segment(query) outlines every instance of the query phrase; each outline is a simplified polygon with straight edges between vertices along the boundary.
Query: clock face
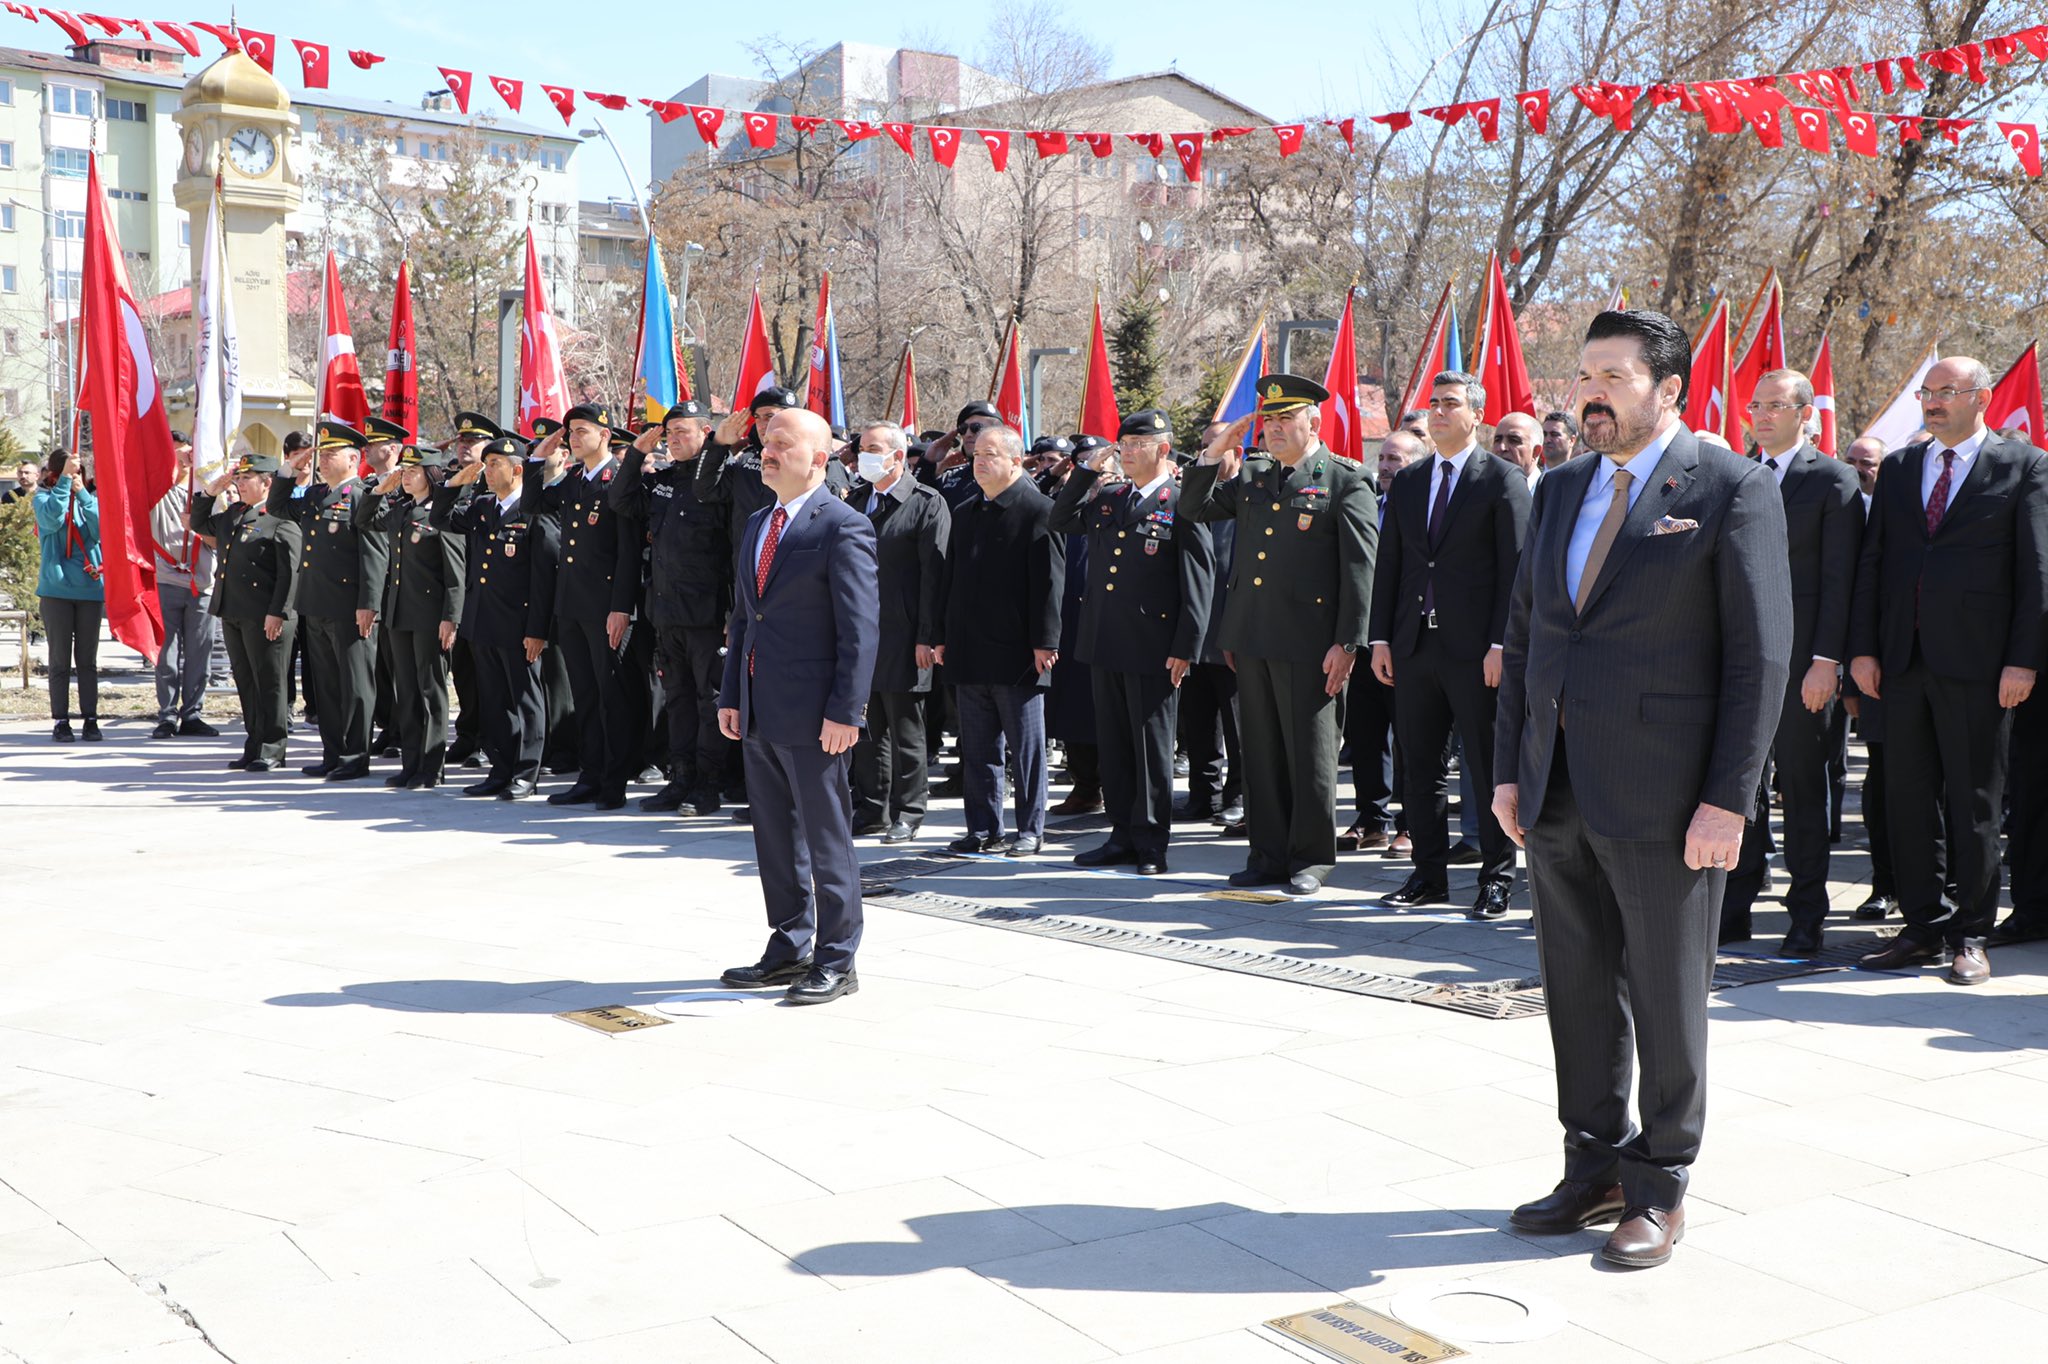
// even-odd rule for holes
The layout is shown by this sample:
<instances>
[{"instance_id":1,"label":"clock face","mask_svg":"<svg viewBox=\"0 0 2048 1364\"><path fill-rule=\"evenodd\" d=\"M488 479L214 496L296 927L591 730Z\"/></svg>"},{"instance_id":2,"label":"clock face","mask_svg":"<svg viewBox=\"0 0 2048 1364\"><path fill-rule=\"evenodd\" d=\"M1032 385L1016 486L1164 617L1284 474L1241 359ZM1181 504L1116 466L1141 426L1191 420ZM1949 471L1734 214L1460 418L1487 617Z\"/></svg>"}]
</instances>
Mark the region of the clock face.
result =
<instances>
[{"instance_id":1,"label":"clock face","mask_svg":"<svg viewBox=\"0 0 2048 1364\"><path fill-rule=\"evenodd\" d=\"M276 144L268 133L256 127L245 126L235 130L229 141L229 158L232 164L245 175L255 177L265 174L276 161Z\"/></svg>"},{"instance_id":2,"label":"clock face","mask_svg":"<svg viewBox=\"0 0 2048 1364\"><path fill-rule=\"evenodd\" d=\"M190 174L196 175L201 173L204 165L202 140L197 132L192 132L185 138L184 157L185 170Z\"/></svg>"}]
</instances>

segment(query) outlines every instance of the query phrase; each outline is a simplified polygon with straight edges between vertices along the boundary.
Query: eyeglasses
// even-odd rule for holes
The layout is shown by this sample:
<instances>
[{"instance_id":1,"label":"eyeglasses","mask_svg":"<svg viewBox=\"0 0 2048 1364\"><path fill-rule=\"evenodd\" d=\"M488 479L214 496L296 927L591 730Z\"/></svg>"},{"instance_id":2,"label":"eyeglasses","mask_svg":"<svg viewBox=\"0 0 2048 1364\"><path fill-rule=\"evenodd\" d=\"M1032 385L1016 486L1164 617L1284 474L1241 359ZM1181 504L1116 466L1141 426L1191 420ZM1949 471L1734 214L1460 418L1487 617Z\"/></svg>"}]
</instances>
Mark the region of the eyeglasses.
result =
<instances>
[{"instance_id":1,"label":"eyeglasses","mask_svg":"<svg viewBox=\"0 0 2048 1364\"><path fill-rule=\"evenodd\" d=\"M1797 410L1805 404L1777 401L1751 401L1746 405L1749 412L1754 413L1760 412L1783 413Z\"/></svg>"},{"instance_id":2,"label":"eyeglasses","mask_svg":"<svg viewBox=\"0 0 2048 1364\"><path fill-rule=\"evenodd\" d=\"M1960 396L1979 391L1989 391L1987 386L1972 386L1963 388L1947 387L1936 389L1920 388L1915 391L1915 398L1923 404L1932 401L1949 402Z\"/></svg>"}]
</instances>

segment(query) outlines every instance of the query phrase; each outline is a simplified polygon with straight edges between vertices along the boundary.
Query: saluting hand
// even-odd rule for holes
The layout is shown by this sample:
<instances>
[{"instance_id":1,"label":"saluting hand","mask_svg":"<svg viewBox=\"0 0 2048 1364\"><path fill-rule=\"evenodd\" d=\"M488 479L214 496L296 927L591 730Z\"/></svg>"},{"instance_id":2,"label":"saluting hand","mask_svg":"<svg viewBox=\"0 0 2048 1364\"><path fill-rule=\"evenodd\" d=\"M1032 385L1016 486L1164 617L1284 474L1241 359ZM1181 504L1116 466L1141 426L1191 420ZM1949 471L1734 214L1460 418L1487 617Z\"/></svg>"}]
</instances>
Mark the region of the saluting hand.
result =
<instances>
[{"instance_id":1,"label":"saluting hand","mask_svg":"<svg viewBox=\"0 0 2048 1364\"><path fill-rule=\"evenodd\" d=\"M400 469L394 468L377 483L373 490L377 495L387 496L398 490L401 484L402 475Z\"/></svg>"},{"instance_id":2,"label":"saluting hand","mask_svg":"<svg viewBox=\"0 0 2048 1364\"><path fill-rule=\"evenodd\" d=\"M1200 462L1219 465L1218 482L1235 478L1241 465L1243 440L1252 427L1253 417L1248 415L1231 422L1202 453Z\"/></svg>"},{"instance_id":3,"label":"saluting hand","mask_svg":"<svg viewBox=\"0 0 2048 1364\"><path fill-rule=\"evenodd\" d=\"M721 445L729 449L736 447L750 428L752 421L752 410L741 408L728 413L720 422L714 432L714 439Z\"/></svg>"},{"instance_id":4,"label":"saluting hand","mask_svg":"<svg viewBox=\"0 0 2048 1364\"><path fill-rule=\"evenodd\" d=\"M447 480L447 486L456 487L466 487L476 482L483 475L484 467L482 462L463 466Z\"/></svg>"},{"instance_id":5,"label":"saluting hand","mask_svg":"<svg viewBox=\"0 0 2048 1364\"><path fill-rule=\"evenodd\" d=\"M664 428L660 426L649 426L643 430L633 442L631 448L643 455L650 455L663 438Z\"/></svg>"}]
</instances>

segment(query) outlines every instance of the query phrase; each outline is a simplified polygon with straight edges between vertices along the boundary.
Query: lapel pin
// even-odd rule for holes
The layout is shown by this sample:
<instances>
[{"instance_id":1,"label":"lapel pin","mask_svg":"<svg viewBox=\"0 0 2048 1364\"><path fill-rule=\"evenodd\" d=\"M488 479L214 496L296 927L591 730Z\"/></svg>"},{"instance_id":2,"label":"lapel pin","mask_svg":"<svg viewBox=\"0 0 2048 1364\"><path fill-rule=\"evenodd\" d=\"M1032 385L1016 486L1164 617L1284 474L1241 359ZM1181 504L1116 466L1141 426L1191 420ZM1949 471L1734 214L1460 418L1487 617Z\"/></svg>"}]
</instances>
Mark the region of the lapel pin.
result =
<instances>
[{"instance_id":1,"label":"lapel pin","mask_svg":"<svg viewBox=\"0 0 2048 1364\"><path fill-rule=\"evenodd\" d=\"M1674 490L1678 488L1678 481L1674 475L1667 478L1666 484L1664 485L1667 490Z\"/></svg>"}]
</instances>

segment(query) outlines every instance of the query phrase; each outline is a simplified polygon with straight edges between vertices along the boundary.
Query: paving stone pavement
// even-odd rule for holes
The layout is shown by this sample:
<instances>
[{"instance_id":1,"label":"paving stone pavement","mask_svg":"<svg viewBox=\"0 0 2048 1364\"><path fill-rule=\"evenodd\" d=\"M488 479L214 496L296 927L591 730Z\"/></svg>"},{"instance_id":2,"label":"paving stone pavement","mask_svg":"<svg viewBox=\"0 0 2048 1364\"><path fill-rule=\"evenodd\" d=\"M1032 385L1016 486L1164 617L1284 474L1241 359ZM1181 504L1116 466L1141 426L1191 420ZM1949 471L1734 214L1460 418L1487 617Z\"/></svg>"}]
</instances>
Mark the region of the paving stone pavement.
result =
<instances>
[{"instance_id":1,"label":"paving stone pavement","mask_svg":"<svg viewBox=\"0 0 2048 1364\"><path fill-rule=\"evenodd\" d=\"M703 990L763 941L749 831L726 820L614 815L223 771L238 741L148 743L139 722L113 724L104 746L53 747L42 724L0 724L0 1357L40 1364L468 1364L968 1362L1282 1364L1297 1352L1257 1325L1285 1313L1455 1281L1554 1302L1567 1324L1542 1340L1467 1348L1488 1362L2038 1360L2048 1356L2048 947L1999 950L1989 986L1962 993L1931 975L1831 974L1723 991L1713 1000L1711 1113L1684 1245L1667 1268L1636 1274L1600 1267L1597 1234L1531 1239L1504 1230L1506 1208L1547 1189L1560 1166L1544 1021L1496 1021L918 915L871 900L860 994L823 1009L738 1004L624 1036L591 1032L552 1015ZM1534 972L1527 910L1490 925L1375 908L1407 864L1351 857L1321 896L1269 906L1205 899L1243 854L1204 828L1178 843L1163 882L1071 868L1069 842L1023 864L971 860L917 879L917 889L1433 980L1491 980ZM1860 902L1867 854L1842 847L1836 906ZM959 830L958 804L942 804L915 849L929 853ZM1766 946L1785 925L1776 903L1759 907Z\"/></svg>"}]
</instances>

